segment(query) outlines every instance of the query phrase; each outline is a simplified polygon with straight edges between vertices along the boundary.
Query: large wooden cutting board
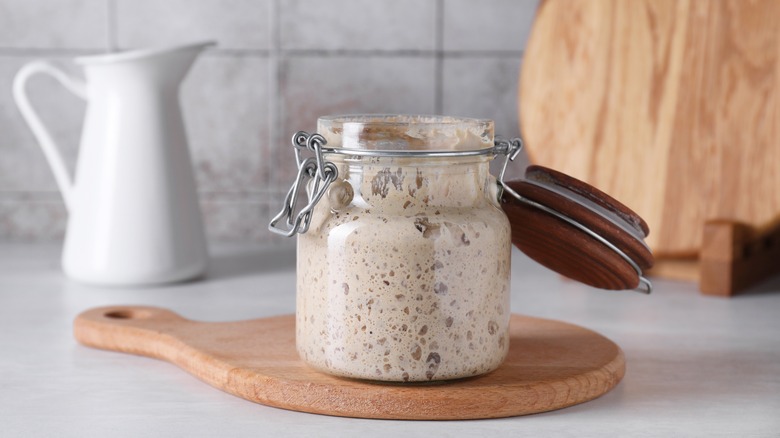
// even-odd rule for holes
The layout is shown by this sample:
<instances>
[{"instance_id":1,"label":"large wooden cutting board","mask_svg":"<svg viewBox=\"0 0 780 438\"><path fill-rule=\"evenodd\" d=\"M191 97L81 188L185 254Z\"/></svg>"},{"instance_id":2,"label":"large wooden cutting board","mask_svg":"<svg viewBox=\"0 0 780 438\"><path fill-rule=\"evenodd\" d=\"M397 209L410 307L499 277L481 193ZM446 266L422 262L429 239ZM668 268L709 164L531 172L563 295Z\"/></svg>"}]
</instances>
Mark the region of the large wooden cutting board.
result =
<instances>
[{"instance_id":1,"label":"large wooden cutting board","mask_svg":"<svg viewBox=\"0 0 780 438\"><path fill-rule=\"evenodd\" d=\"M780 1L707 0L546 0L540 5L524 58L519 91L520 122L531 161L569 174L593 184L633 208L649 223L651 231L647 241L658 257L696 256L700 249L704 222L713 219L729 219L761 227L780 214L780 24Z\"/></svg>"},{"instance_id":2,"label":"large wooden cutting board","mask_svg":"<svg viewBox=\"0 0 780 438\"><path fill-rule=\"evenodd\" d=\"M191 321L165 309L139 306L117 306L87 310L73 322L76 340L88 346L154 357L174 363L205 382L234 395L265 405L306 412L349 417L429 420L495 418L528 414L558 409L591 400L609 391L620 381L626 371L622 350L611 341L595 332L563 322L513 315L510 327L510 352L500 368L484 376L443 382L409 384L381 383L334 377L309 368L300 359L295 348L295 316L289 315L244 321L217 323Z\"/></svg>"}]
</instances>

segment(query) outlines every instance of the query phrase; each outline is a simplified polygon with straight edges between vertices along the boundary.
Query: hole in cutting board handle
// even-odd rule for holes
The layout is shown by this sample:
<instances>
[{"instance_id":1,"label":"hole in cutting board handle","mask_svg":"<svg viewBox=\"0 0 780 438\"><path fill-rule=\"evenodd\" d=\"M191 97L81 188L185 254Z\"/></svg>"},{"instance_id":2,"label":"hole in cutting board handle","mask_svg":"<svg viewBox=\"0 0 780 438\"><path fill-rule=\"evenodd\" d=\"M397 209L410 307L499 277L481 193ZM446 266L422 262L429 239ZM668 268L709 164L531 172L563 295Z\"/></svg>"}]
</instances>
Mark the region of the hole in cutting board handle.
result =
<instances>
[{"instance_id":1,"label":"hole in cutting board handle","mask_svg":"<svg viewBox=\"0 0 780 438\"><path fill-rule=\"evenodd\" d=\"M147 319L151 316L151 312L147 310L135 309L118 309L114 310L111 310L104 313L104 317L111 319Z\"/></svg>"}]
</instances>

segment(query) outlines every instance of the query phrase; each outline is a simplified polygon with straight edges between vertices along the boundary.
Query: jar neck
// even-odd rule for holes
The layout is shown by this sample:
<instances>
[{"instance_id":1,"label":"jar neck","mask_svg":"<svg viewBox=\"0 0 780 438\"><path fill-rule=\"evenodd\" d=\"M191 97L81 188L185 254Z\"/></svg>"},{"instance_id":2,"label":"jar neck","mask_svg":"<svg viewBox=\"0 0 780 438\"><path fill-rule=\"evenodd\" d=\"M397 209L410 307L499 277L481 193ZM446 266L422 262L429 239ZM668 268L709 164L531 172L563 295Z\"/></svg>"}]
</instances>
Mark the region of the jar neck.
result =
<instances>
[{"instance_id":1,"label":"jar neck","mask_svg":"<svg viewBox=\"0 0 780 438\"><path fill-rule=\"evenodd\" d=\"M482 207L487 201L486 193L490 193L489 163L490 158L485 156L461 158L419 158L375 157L351 158L339 157L331 160L339 167L340 178L348 180L355 193L354 202L363 206L396 211L403 214L426 208L441 208Z\"/></svg>"}]
</instances>

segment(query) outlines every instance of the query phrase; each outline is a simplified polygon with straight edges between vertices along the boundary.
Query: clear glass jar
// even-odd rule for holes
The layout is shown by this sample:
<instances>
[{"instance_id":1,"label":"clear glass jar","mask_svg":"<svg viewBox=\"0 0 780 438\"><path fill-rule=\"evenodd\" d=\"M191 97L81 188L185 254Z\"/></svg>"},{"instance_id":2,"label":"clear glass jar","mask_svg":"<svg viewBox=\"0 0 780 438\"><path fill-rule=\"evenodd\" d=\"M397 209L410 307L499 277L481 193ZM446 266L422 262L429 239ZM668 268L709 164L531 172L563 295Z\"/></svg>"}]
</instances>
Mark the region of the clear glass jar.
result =
<instances>
[{"instance_id":1,"label":"clear glass jar","mask_svg":"<svg viewBox=\"0 0 780 438\"><path fill-rule=\"evenodd\" d=\"M508 329L510 314L510 225L497 200L495 179L488 172L494 144L492 121L432 116L343 116L319 118L317 131L328 142L322 158L334 164L339 174L312 210L307 230L298 236L296 336L297 350L304 361L315 368L334 375L373 380L409 382L453 379L484 374L497 368L505 358L509 347ZM319 188L309 185L310 195Z\"/></svg>"}]
</instances>

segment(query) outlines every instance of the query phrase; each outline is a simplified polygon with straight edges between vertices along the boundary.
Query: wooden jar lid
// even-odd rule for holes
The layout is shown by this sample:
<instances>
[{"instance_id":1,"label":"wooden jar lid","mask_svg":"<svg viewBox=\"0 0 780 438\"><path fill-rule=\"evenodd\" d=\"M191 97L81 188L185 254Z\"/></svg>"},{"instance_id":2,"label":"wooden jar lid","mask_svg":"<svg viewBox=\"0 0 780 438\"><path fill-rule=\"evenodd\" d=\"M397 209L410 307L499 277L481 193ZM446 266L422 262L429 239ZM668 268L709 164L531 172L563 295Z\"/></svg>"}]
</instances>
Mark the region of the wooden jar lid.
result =
<instances>
[{"instance_id":1,"label":"wooden jar lid","mask_svg":"<svg viewBox=\"0 0 780 438\"><path fill-rule=\"evenodd\" d=\"M629 208L605 193L586 183L554 170L540 166L530 166L525 173L526 179L505 182L502 197L502 205L512 225L512 242L522 251L537 262L567 277L598 288L615 290L637 289L649 292L650 284L641 274L653 265L653 256L643 239L650 233L646 222Z\"/></svg>"}]
</instances>

